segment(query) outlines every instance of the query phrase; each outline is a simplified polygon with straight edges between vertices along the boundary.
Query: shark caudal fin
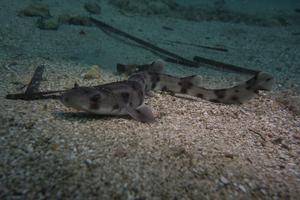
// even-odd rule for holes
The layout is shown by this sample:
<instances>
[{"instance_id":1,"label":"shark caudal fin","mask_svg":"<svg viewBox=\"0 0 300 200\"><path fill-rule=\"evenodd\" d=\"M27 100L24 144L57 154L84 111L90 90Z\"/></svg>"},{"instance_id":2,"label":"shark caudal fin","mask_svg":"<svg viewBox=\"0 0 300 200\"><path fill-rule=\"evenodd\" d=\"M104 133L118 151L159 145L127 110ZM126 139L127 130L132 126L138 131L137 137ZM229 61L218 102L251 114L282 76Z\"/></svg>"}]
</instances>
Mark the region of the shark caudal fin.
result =
<instances>
[{"instance_id":1,"label":"shark caudal fin","mask_svg":"<svg viewBox=\"0 0 300 200\"><path fill-rule=\"evenodd\" d=\"M254 76L254 77L243 83L230 88L219 89L213 90L207 90L207 95L204 94L204 99L206 99L210 101L218 103L233 104L240 104L245 102L249 100L255 96L258 92L260 90L271 90L272 86L274 82L274 78L271 75L264 72L259 72L259 73ZM200 95L198 94L198 96L202 96Z\"/></svg>"},{"instance_id":2,"label":"shark caudal fin","mask_svg":"<svg viewBox=\"0 0 300 200\"><path fill-rule=\"evenodd\" d=\"M174 93L179 93L197 97L210 101L217 103L232 104L240 104L252 98L257 94L259 90L270 90L273 84L273 78L271 75L264 72L260 72L254 76L254 77L243 83L236 86L230 88L216 89L210 89L199 87L199 77L193 76L178 78L168 75L153 73L149 73L153 77L151 81L155 80L157 81L152 83L152 89L157 90L166 91Z\"/></svg>"}]
</instances>

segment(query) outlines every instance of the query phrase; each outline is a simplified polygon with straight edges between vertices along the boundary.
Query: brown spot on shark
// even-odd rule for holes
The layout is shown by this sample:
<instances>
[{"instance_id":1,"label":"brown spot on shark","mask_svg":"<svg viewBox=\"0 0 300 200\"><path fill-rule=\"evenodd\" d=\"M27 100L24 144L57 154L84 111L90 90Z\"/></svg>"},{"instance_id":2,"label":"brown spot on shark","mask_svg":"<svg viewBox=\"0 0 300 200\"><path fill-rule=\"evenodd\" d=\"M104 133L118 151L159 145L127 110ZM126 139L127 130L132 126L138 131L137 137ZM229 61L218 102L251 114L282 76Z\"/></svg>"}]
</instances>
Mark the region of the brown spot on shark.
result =
<instances>
[{"instance_id":1,"label":"brown spot on shark","mask_svg":"<svg viewBox=\"0 0 300 200\"><path fill-rule=\"evenodd\" d=\"M221 99L225 97L226 93L226 89L218 89L214 91L214 92L218 99Z\"/></svg>"}]
</instances>

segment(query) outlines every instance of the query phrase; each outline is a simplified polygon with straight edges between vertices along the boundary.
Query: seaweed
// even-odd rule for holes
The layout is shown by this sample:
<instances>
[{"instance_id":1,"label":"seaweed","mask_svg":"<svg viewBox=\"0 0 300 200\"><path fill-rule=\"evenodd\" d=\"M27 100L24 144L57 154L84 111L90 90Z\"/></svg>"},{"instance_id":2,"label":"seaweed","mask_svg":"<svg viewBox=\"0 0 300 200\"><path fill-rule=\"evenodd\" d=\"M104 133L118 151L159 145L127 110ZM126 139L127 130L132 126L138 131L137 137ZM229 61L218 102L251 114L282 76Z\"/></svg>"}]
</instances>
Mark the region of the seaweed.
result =
<instances>
[{"instance_id":1,"label":"seaweed","mask_svg":"<svg viewBox=\"0 0 300 200\"><path fill-rule=\"evenodd\" d=\"M146 41L135 36L129 34L106 23L97 19L90 17L90 21L93 23L99 28L103 30L104 29L113 33L120 35L136 42L144 46L146 49L158 52L158 53L169 56L170 57L164 57L165 61L179 64L184 65L191 67L200 67L200 63L204 63L210 65L216 66L216 67L236 72L241 73L253 74L257 74L258 71L249 69L243 67L239 67L234 65L221 62L211 59L201 57L197 56L194 57L194 60L190 60L171 52L165 49L159 47Z\"/></svg>"},{"instance_id":2,"label":"seaweed","mask_svg":"<svg viewBox=\"0 0 300 200\"><path fill-rule=\"evenodd\" d=\"M158 52L174 58L182 62L183 63L185 63L185 65L193 67L197 67L198 65L197 63L191 60L189 60L183 57L169 51L165 49L161 48L146 41L135 36L129 34L106 23L104 22L91 17L90 16L90 21L95 24L95 26L101 29L105 28L104 29L119 35L125 37L138 43L142 45L147 48L149 48Z\"/></svg>"},{"instance_id":3,"label":"seaweed","mask_svg":"<svg viewBox=\"0 0 300 200\"><path fill-rule=\"evenodd\" d=\"M198 62L203 63L210 65L211 65L222 68L227 70L236 72L240 73L253 74L257 74L259 71L246 68L241 67L231 64L229 64L217 61L212 59L208 59L203 57L197 56L196 57L195 55L194 60Z\"/></svg>"},{"instance_id":4,"label":"seaweed","mask_svg":"<svg viewBox=\"0 0 300 200\"><path fill-rule=\"evenodd\" d=\"M49 99L55 99L59 98L59 95L55 95L55 93L60 93L66 91L66 90L49 91L45 92L40 92L39 88L42 80L43 79L42 77L45 67L46 66L41 65L36 68L30 82L27 87L26 91L23 93L10 94L6 95L6 99L17 100L30 100Z\"/></svg>"},{"instance_id":5,"label":"seaweed","mask_svg":"<svg viewBox=\"0 0 300 200\"><path fill-rule=\"evenodd\" d=\"M154 53L157 54L165 60L165 61L179 64L191 67L200 67L202 63L215 66L215 67L232 71L240 73L256 74L258 71L236 66L231 64L228 64L211 59L195 56L193 60L188 59L170 51L153 44L119 29L114 27L109 24L97 19L92 17L80 16L74 16L64 15L59 17L58 23L87 26L95 26L103 31L107 31L121 36L131 40L141 45L144 49L149 50ZM198 45L198 47L214 50L226 52L227 49ZM168 6L170 6L171 1L166 0L164 3ZM177 4L174 4L174 10L177 6ZM219 2L224 3L223 0Z\"/></svg>"}]
</instances>

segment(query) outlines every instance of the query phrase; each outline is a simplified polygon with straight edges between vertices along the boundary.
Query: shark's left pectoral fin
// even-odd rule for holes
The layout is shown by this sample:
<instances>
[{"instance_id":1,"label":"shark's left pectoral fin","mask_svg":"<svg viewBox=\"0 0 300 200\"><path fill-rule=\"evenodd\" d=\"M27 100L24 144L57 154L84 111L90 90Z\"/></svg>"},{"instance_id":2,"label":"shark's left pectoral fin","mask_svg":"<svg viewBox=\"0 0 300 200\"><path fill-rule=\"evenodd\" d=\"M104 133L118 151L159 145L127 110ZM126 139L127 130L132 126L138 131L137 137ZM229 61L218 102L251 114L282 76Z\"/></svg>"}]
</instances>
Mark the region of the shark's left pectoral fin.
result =
<instances>
[{"instance_id":1,"label":"shark's left pectoral fin","mask_svg":"<svg viewBox=\"0 0 300 200\"><path fill-rule=\"evenodd\" d=\"M155 121L154 115L149 107L145 105L142 105L137 108L134 108L127 106L126 110L129 115L134 119L138 121L140 121L146 123L150 123Z\"/></svg>"}]
</instances>

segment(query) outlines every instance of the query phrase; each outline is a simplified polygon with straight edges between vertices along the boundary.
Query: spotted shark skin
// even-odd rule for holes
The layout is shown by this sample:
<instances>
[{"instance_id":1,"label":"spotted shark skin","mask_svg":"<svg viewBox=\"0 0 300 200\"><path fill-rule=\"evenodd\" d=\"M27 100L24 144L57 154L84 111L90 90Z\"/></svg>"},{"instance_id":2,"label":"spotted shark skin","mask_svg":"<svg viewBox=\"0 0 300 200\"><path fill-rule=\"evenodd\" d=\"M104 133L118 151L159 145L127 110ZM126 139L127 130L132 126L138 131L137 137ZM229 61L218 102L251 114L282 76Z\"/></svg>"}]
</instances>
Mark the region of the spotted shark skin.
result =
<instances>
[{"instance_id":1,"label":"spotted shark skin","mask_svg":"<svg viewBox=\"0 0 300 200\"><path fill-rule=\"evenodd\" d=\"M144 104L144 99L152 90L157 91L166 91L172 93L177 93L184 94L204 99L215 103L232 104L241 104L251 99L257 94L259 90L270 90L274 81L272 76L264 72L260 72L247 81L233 87L220 89L207 89L198 85L199 79L197 76L192 76L180 78L164 74L161 73L164 64L162 60L158 60L149 65L143 65L141 69L138 67L130 72L131 74L127 81L115 82L92 87L79 87L78 85L62 94L60 100L66 106L91 113L102 115L128 115L137 121L149 123L155 121L155 119L150 107ZM126 69L122 71L131 71ZM121 67L128 67L126 66L118 66Z\"/></svg>"}]
</instances>

